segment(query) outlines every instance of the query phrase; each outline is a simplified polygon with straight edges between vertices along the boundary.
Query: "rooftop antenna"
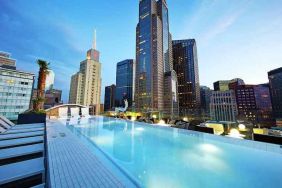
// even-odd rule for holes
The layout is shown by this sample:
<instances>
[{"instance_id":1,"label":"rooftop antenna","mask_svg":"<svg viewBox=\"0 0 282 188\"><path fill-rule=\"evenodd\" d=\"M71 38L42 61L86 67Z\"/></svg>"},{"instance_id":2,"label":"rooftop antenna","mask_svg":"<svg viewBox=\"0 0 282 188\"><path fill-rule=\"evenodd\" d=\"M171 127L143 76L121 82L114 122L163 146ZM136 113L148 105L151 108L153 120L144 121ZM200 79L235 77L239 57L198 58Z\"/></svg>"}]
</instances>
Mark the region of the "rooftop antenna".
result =
<instances>
[{"instance_id":1,"label":"rooftop antenna","mask_svg":"<svg viewBox=\"0 0 282 188\"><path fill-rule=\"evenodd\" d=\"M92 48L96 50L97 46L96 41L96 28L94 31L94 38L92 46Z\"/></svg>"}]
</instances>

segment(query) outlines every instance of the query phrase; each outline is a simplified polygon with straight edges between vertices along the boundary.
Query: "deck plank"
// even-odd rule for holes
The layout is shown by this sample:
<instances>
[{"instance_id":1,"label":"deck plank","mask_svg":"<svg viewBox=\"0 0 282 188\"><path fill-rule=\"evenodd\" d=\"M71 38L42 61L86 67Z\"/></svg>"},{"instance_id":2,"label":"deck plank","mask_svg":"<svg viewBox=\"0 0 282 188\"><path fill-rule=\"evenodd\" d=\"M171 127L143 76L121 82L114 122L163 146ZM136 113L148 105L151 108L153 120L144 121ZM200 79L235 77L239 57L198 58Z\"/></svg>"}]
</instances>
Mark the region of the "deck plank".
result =
<instances>
[{"instance_id":1,"label":"deck plank","mask_svg":"<svg viewBox=\"0 0 282 188\"><path fill-rule=\"evenodd\" d=\"M73 133L64 126L57 123L47 123L48 156L49 160L49 164L50 180L51 187L91 187L126 187L99 159L94 153L90 151L88 147L83 144ZM65 136L61 136L63 132Z\"/></svg>"}]
</instances>

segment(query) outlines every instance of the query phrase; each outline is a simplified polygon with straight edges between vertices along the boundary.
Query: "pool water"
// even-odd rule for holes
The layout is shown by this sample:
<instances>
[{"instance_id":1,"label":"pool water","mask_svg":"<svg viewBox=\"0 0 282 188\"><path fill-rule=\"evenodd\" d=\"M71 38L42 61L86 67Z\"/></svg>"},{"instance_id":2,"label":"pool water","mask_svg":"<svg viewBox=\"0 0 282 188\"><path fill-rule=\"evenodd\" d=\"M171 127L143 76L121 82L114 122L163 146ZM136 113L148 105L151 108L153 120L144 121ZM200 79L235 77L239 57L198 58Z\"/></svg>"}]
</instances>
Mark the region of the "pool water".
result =
<instances>
[{"instance_id":1,"label":"pool water","mask_svg":"<svg viewBox=\"0 0 282 188\"><path fill-rule=\"evenodd\" d=\"M91 119L85 120L68 126L71 130L86 137L103 151L117 165L142 187L163 188L176 188L180 187L195 188L263 188L269 188L282 187L282 155L279 146L270 146L278 148L278 152L272 152L222 141L215 136L191 131L185 131L172 128L165 128L157 127L136 122L126 121L103 117L96 117ZM267 144L253 142L259 146L266 147ZM233 140L232 138L226 138L226 140Z\"/></svg>"}]
</instances>

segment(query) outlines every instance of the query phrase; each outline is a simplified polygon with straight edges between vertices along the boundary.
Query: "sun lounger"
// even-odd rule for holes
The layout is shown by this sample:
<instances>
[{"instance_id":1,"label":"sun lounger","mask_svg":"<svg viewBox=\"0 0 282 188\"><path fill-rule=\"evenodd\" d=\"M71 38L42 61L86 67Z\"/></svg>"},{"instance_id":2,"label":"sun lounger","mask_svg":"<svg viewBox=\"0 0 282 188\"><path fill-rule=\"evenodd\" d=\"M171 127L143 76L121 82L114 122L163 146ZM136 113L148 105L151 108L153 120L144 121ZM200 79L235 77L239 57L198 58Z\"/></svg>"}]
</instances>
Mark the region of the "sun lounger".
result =
<instances>
[{"instance_id":1,"label":"sun lounger","mask_svg":"<svg viewBox=\"0 0 282 188\"><path fill-rule=\"evenodd\" d=\"M5 130L4 128L0 126L0 134L6 132L6 128Z\"/></svg>"},{"instance_id":2,"label":"sun lounger","mask_svg":"<svg viewBox=\"0 0 282 188\"><path fill-rule=\"evenodd\" d=\"M14 126L11 128L12 130L27 129L39 128L43 128L44 126L44 124L42 123L38 123L36 124L23 124Z\"/></svg>"},{"instance_id":3,"label":"sun lounger","mask_svg":"<svg viewBox=\"0 0 282 188\"><path fill-rule=\"evenodd\" d=\"M20 138L24 138L31 137L40 136L44 135L44 131L36 131L34 132L19 133L17 134L0 134L0 141L3 140L8 140Z\"/></svg>"},{"instance_id":4,"label":"sun lounger","mask_svg":"<svg viewBox=\"0 0 282 188\"><path fill-rule=\"evenodd\" d=\"M31 132L42 131L45 129L43 128L32 128L34 129L28 128L30 129L18 129L12 130L14 129L5 130L7 131L3 133L0 135L7 134L13 134L24 133Z\"/></svg>"},{"instance_id":5,"label":"sun lounger","mask_svg":"<svg viewBox=\"0 0 282 188\"><path fill-rule=\"evenodd\" d=\"M0 166L0 175L1 173L0 180L0 187L1 187L8 184L8 183L12 183L16 181L18 186L20 185L25 186L18 181L25 179L24 183L28 185L28 178L35 177L33 176L39 175L39 179L41 174L41 184L42 182L42 178L44 174L45 170L44 165L44 158L37 158L35 159L29 160L21 162L14 163L6 165ZM28 186L24 185L26 186L24 187L30 187ZM9 187L13 187L12 185ZM31 185L29 186L33 186L35 185Z\"/></svg>"},{"instance_id":6,"label":"sun lounger","mask_svg":"<svg viewBox=\"0 0 282 188\"><path fill-rule=\"evenodd\" d=\"M8 148L21 146L28 145L32 144L43 143L44 139L43 136L36 136L36 137L20 138L21 139L6 140L0 141L0 149L3 149Z\"/></svg>"},{"instance_id":7,"label":"sun lounger","mask_svg":"<svg viewBox=\"0 0 282 188\"><path fill-rule=\"evenodd\" d=\"M24 146L13 148L6 149L2 149L0 153L0 160L2 160L10 158L17 157L34 153L43 152L44 150L44 144L40 143L42 144L37 144Z\"/></svg>"},{"instance_id":8,"label":"sun lounger","mask_svg":"<svg viewBox=\"0 0 282 188\"><path fill-rule=\"evenodd\" d=\"M2 128L9 129L11 128L11 126L2 120L0 118L0 125Z\"/></svg>"}]
</instances>

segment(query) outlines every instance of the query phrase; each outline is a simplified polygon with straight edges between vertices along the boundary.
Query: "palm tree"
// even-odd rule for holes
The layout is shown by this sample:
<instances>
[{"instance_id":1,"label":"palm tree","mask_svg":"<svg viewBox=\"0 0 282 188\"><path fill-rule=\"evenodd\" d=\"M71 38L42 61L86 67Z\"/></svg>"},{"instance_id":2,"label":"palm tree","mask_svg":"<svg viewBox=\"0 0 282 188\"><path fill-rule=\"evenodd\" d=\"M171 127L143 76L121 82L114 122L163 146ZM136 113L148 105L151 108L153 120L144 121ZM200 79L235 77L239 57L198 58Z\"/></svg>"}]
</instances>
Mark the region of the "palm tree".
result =
<instances>
[{"instance_id":1,"label":"palm tree","mask_svg":"<svg viewBox=\"0 0 282 188\"><path fill-rule=\"evenodd\" d=\"M49 65L51 64L43 60L38 59L37 61L37 65L38 63L40 70L39 68L39 73L37 85L37 97L33 102L33 106L35 111L38 111L43 110L44 102L45 86L46 82L46 78L49 73Z\"/></svg>"}]
</instances>

